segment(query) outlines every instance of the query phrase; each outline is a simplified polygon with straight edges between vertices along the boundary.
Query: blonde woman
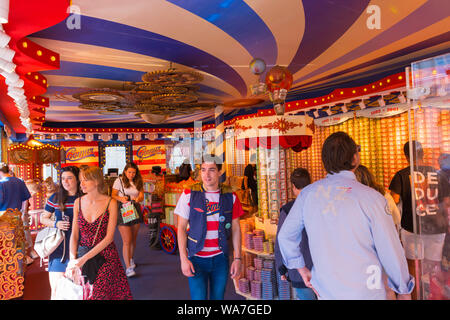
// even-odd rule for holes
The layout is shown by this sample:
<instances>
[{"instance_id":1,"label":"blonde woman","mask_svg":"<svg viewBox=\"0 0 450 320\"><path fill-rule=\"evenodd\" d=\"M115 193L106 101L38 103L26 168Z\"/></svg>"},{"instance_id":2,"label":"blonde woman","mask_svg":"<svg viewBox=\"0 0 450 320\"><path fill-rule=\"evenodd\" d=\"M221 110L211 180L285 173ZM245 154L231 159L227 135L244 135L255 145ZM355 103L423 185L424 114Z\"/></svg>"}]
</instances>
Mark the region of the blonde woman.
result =
<instances>
[{"instance_id":1,"label":"blonde woman","mask_svg":"<svg viewBox=\"0 0 450 320\"><path fill-rule=\"evenodd\" d=\"M107 195L107 186L104 181L102 170L97 167L82 168L80 174L80 182L82 191L86 194L76 200L74 206L74 214L72 234L70 241L70 255L69 270L74 266L78 266L93 284L93 291L92 300L132 300L131 291L114 242L114 234L117 222L117 202ZM96 260L98 254L103 257L104 261L92 278L92 262ZM82 268L86 264L87 268Z\"/></svg>"},{"instance_id":2,"label":"blonde woman","mask_svg":"<svg viewBox=\"0 0 450 320\"><path fill-rule=\"evenodd\" d=\"M63 168L60 177L60 186L59 191L52 194L48 199L45 206L45 210L41 216L41 222L48 227L55 227L65 232L65 239L54 252L50 254L48 266L49 278L51 289L51 299L53 300L56 292L56 288L58 281L64 274L68 265L69 259L69 242L72 230L73 210L75 201L81 194L79 178L79 169L74 166L68 166Z\"/></svg>"}]
</instances>

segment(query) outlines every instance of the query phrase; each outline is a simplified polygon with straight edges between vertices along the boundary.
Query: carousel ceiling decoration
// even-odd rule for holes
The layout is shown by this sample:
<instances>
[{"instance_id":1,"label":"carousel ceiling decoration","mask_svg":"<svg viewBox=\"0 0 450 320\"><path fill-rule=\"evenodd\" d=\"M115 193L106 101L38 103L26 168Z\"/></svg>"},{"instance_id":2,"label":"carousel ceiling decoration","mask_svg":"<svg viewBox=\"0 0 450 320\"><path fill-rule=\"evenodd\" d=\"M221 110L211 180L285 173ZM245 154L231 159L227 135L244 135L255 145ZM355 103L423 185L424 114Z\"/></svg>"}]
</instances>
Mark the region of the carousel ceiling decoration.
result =
<instances>
[{"instance_id":1,"label":"carousel ceiling decoration","mask_svg":"<svg viewBox=\"0 0 450 320\"><path fill-rule=\"evenodd\" d=\"M11 1L10 18L19 12L30 18L21 20L25 27L33 20L42 21L39 28L29 28L17 39L5 28L15 41L25 40L57 53L57 67L43 66L24 72L39 70L47 82L46 92L35 93L48 99L48 105L34 108L46 113L29 117L44 128L79 128L81 123L84 128L139 128L190 127L195 120L214 124L214 110L201 104L208 103L221 104L231 106L225 112L225 120L247 114L256 114L259 110L272 109L277 105L284 106L286 113L311 107L311 99L326 97L338 87L346 92L327 101L329 106L339 103L338 99L347 96L347 89L362 86L404 71L411 62L448 52L450 40L448 10L444 10L441 0L380 1L360 0L337 1L325 0L212 0L208 1L156 0L134 0L132 6L126 1L112 0L34 1L33 7L28 7L25 0ZM280 90L277 101L271 101L265 76L276 66L285 67L292 76L292 84L285 94ZM98 101L99 95L113 99L112 93L97 94L105 89L118 92L112 101ZM83 101L72 96L90 92ZM28 103L35 94L29 94L24 86ZM171 73L166 71L171 63L175 72ZM1 106L3 114L8 114L8 108ZM41 58L52 56L43 51ZM371 95L379 94L377 90L369 91ZM192 95L198 96L198 100L193 101Z\"/></svg>"},{"instance_id":2,"label":"carousel ceiling decoration","mask_svg":"<svg viewBox=\"0 0 450 320\"><path fill-rule=\"evenodd\" d=\"M81 102L78 108L89 110L93 110L103 115L123 115L131 113L149 123L154 124L159 124L165 122L169 117L192 114L198 111L211 110L216 106L216 103L210 102L198 102L199 98L197 94L198 89L197 85L203 80L203 76L198 73L190 71L182 71L171 68L171 69L145 73L142 77L143 82L129 82L123 85L130 90L125 91L121 91L110 89L102 89L90 90L72 95L73 97Z\"/></svg>"}]
</instances>

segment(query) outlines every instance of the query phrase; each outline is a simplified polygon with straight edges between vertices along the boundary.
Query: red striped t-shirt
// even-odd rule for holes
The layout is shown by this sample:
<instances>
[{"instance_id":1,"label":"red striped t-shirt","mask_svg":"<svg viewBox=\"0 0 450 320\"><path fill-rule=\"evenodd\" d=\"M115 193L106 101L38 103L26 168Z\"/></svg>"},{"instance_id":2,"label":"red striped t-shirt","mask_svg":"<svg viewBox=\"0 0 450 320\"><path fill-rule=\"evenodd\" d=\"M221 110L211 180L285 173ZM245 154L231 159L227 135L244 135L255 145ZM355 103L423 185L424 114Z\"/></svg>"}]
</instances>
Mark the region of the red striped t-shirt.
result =
<instances>
[{"instance_id":1,"label":"red striped t-shirt","mask_svg":"<svg viewBox=\"0 0 450 320\"><path fill-rule=\"evenodd\" d=\"M219 224L219 199L220 195L219 190L215 191L206 191L205 194L207 205L207 226L207 230L203 249L198 252L195 256L206 257L211 257L219 254L223 252L219 248L218 234ZM189 221L190 207L190 189L185 189L178 201L174 213L183 218ZM244 214L241 203L235 193L233 193L233 206L232 219L238 218Z\"/></svg>"}]
</instances>

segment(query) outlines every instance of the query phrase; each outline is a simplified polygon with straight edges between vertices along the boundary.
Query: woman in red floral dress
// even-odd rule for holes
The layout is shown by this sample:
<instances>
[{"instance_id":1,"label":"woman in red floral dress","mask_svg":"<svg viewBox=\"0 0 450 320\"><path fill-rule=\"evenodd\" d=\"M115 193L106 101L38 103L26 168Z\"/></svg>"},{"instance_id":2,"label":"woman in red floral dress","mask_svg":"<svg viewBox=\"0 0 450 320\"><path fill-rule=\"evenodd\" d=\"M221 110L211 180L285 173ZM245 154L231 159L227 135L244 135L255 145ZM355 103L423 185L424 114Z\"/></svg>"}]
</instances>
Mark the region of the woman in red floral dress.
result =
<instances>
[{"instance_id":1,"label":"woman in red floral dress","mask_svg":"<svg viewBox=\"0 0 450 320\"><path fill-rule=\"evenodd\" d=\"M115 200L106 195L106 186L103 179L103 174L100 168L96 167L88 167L81 170L80 177L81 188L85 195L77 199L74 204L73 226L72 235L70 241L70 257L72 261L68 266L77 266L81 269L86 262L100 253L106 260L100 268L93 284L93 291L92 300L131 300L132 296L126 275L122 265L120 261L118 252L114 242L114 233L116 228L117 218L117 204ZM79 246L92 248L80 257L76 258L79 251ZM98 233L96 237L95 236L98 228Z\"/></svg>"}]
</instances>

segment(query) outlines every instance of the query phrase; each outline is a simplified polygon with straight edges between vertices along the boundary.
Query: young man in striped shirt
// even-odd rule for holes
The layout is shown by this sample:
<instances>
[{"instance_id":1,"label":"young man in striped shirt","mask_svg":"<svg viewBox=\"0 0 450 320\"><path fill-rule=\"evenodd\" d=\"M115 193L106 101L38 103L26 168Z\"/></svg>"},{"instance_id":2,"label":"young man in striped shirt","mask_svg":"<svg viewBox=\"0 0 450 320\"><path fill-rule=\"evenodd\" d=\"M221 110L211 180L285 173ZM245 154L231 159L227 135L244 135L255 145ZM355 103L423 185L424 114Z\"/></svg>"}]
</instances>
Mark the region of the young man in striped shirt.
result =
<instances>
[{"instance_id":1,"label":"young man in striped shirt","mask_svg":"<svg viewBox=\"0 0 450 320\"><path fill-rule=\"evenodd\" d=\"M178 215L178 241L182 273L188 277L191 299L196 300L207 300L209 286L209 296L210 300L223 300L229 272L233 279L239 277L241 266L241 236L239 218L244 213L238 197L233 193L230 188L219 184L220 173L222 165L219 159L212 155L204 157L201 167L201 173L202 183L196 184L182 193L176 207L174 213ZM234 253L230 255L228 241L231 237ZM232 259L231 268L228 262Z\"/></svg>"}]
</instances>

